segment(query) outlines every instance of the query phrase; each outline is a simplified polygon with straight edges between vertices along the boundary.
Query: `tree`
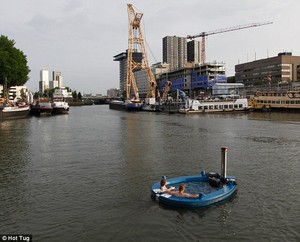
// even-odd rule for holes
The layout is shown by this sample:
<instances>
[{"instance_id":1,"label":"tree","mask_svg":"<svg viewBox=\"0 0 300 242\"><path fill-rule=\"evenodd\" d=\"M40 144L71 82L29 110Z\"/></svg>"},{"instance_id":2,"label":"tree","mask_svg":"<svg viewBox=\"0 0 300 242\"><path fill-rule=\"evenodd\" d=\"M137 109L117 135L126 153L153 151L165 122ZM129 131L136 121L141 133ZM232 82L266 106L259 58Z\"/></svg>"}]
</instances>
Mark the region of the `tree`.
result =
<instances>
[{"instance_id":1,"label":"tree","mask_svg":"<svg viewBox=\"0 0 300 242\"><path fill-rule=\"evenodd\" d=\"M82 95L81 92L78 92L78 99L82 100L80 99L82 99Z\"/></svg>"},{"instance_id":2,"label":"tree","mask_svg":"<svg viewBox=\"0 0 300 242\"><path fill-rule=\"evenodd\" d=\"M72 95L74 99L77 99L78 97L76 90L73 92L72 91Z\"/></svg>"},{"instance_id":3,"label":"tree","mask_svg":"<svg viewBox=\"0 0 300 242\"><path fill-rule=\"evenodd\" d=\"M14 48L15 42L14 40L9 40L7 36L1 35L0 38L0 83L5 87L3 88L14 86L21 86L25 84L29 79L28 75L30 70L27 64L27 58L25 54L20 50L15 47Z\"/></svg>"}]
</instances>

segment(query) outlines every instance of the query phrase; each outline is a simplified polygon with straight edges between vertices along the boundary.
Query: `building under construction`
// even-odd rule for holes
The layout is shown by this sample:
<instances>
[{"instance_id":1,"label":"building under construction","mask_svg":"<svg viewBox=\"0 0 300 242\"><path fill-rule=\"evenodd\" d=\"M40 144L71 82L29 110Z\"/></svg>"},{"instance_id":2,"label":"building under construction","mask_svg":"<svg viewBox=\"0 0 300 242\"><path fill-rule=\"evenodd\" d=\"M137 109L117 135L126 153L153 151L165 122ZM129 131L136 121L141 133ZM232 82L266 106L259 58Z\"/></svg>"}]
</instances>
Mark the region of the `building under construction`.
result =
<instances>
[{"instance_id":1,"label":"building under construction","mask_svg":"<svg viewBox=\"0 0 300 242\"><path fill-rule=\"evenodd\" d=\"M207 36L212 35L270 24L273 22L255 23L210 31L204 32L194 35L189 35L185 37L167 36L162 39L162 43L163 63L149 67L143 35L140 24L143 14L136 11L131 4L128 4L129 33L128 38L128 47L127 51L115 56L114 60L120 62L120 90L124 98L128 100L132 97L136 99L149 97L155 99L157 90L166 97L166 91L171 93L178 90L183 91L191 97L197 96L201 92L211 92L212 86L216 83L223 83L227 82L224 62L210 62L206 61L205 43ZM237 74L237 81L243 79L243 74ZM162 71L162 65L168 65L167 70ZM237 70L243 70L242 66L237 66ZM201 37L201 42L194 39ZM279 77L277 74L273 77ZM287 75L281 75L282 78Z\"/></svg>"}]
</instances>

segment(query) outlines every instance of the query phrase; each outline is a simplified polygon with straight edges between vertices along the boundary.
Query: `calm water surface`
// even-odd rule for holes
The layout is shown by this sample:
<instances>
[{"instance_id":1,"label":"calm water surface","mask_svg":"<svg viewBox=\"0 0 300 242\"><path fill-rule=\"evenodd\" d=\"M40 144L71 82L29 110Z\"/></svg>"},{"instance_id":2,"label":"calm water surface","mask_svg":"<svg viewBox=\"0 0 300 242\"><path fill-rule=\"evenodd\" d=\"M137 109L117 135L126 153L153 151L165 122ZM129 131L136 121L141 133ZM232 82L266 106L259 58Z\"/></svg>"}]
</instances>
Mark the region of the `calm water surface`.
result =
<instances>
[{"instance_id":1,"label":"calm water surface","mask_svg":"<svg viewBox=\"0 0 300 242\"><path fill-rule=\"evenodd\" d=\"M21 233L32 234L34 241L300 241L300 190L299 185L300 163L300 114L266 113L191 115L172 115L142 112L132 113L109 110L108 106L87 106L85 107L72 107L69 115L25 119L0 122L0 233ZM150 199L150 186L164 175L171 177L197 174L202 170L220 172L220 146L228 146L228 174L238 176L238 192L234 197L225 202L205 208L195 209L175 209L164 207Z\"/></svg>"}]
</instances>

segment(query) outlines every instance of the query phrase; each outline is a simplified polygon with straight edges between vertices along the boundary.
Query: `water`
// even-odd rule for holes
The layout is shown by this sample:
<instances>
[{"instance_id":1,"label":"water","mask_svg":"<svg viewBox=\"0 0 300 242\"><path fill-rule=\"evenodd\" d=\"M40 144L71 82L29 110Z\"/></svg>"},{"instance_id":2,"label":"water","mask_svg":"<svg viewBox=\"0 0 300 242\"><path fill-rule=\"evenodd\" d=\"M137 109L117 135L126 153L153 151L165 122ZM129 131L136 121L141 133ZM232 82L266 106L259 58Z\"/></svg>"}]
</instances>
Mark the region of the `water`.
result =
<instances>
[{"instance_id":1,"label":"water","mask_svg":"<svg viewBox=\"0 0 300 242\"><path fill-rule=\"evenodd\" d=\"M69 115L25 119L0 122L0 233L20 233L33 234L33 241L300 241L299 153L300 141L299 136L300 114L264 113L192 115L172 115L142 112L132 113L110 110L105 106L87 106L85 107L71 107ZM164 175L171 177L197 174L202 170L220 172L220 149L223 145L228 147L228 175L235 175L238 180L238 193L229 200L206 208L194 209L175 209L164 207L150 199L150 186Z\"/></svg>"}]
</instances>

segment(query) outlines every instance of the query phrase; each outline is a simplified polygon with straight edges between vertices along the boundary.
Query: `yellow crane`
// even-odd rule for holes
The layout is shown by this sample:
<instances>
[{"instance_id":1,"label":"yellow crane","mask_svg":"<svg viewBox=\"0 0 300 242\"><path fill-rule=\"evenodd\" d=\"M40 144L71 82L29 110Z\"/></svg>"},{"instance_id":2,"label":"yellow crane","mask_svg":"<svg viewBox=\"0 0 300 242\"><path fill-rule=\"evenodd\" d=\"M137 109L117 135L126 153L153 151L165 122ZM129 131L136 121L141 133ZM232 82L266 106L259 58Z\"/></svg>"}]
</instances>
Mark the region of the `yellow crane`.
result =
<instances>
[{"instance_id":1,"label":"yellow crane","mask_svg":"<svg viewBox=\"0 0 300 242\"><path fill-rule=\"evenodd\" d=\"M163 102L167 101L167 97L169 92L170 92L172 83L171 81L166 81L165 86L164 92L163 93L162 100Z\"/></svg>"},{"instance_id":2,"label":"yellow crane","mask_svg":"<svg viewBox=\"0 0 300 242\"><path fill-rule=\"evenodd\" d=\"M147 98L155 98L155 92L157 84L154 76L149 65L141 26L141 21L143 13L136 12L132 4L127 4L128 17L129 21L128 49L127 56L127 65L126 88L126 97L128 101L130 98L131 85L132 86L135 98L135 99L139 100L139 96L137 84L135 79L134 72L140 70L144 69L146 71L148 79L148 87ZM142 59L137 58L133 58L133 53L141 53Z\"/></svg>"}]
</instances>

